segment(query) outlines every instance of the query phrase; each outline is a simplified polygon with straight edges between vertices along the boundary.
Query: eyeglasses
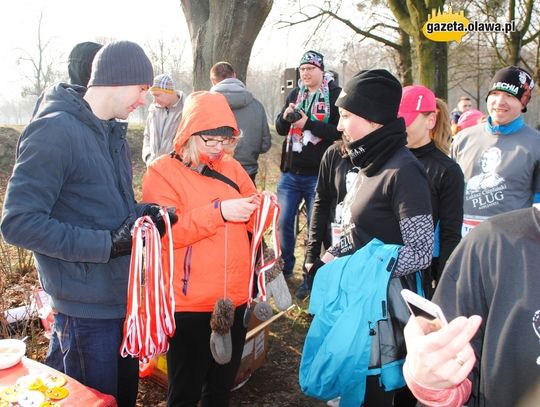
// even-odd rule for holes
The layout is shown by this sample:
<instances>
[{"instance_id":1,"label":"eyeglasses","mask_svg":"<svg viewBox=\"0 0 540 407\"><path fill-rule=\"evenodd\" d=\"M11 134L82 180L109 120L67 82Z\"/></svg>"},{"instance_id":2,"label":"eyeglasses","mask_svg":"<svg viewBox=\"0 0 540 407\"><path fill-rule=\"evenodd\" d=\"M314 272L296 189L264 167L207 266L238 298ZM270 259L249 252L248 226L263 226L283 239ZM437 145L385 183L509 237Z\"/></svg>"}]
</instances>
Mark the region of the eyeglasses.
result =
<instances>
[{"instance_id":1,"label":"eyeglasses","mask_svg":"<svg viewBox=\"0 0 540 407\"><path fill-rule=\"evenodd\" d=\"M301 72L310 72L317 68L314 66L309 66L307 67L300 67L299 70Z\"/></svg>"},{"instance_id":2,"label":"eyeglasses","mask_svg":"<svg viewBox=\"0 0 540 407\"><path fill-rule=\"evenodd\" d=\"M221 139L209 138L205 138L201 135L198 136L203 140L203 141L207 147L214 147L221 143L224 146L232 145L236 143L237 139L233 137L229 137Z\"/></svg>"}]
</instances>

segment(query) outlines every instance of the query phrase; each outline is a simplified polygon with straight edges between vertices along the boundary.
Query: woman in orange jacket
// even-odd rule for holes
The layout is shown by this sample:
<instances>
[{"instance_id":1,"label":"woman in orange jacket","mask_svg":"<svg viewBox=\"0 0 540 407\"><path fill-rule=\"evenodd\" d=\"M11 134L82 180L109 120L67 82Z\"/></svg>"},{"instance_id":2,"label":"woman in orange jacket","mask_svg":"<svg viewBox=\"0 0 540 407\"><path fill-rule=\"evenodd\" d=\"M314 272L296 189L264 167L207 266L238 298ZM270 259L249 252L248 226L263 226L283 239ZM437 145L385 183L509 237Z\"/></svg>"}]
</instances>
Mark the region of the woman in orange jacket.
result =
<instances>
[{"instance_id":1,"label":"woman in orange jacket","mask_svg":"<svg viewBox=\"0 0 540 407\"><path fill-rule=\"evenodd\" d=\"M249 294L250 266L250 245L247 231L251 229L250 218L261 202L255 187L249 176L231 154L239 133L233 114L222 94L210 92L194 92L187 100L174 143L174 153L162 156L150 165L143 179L143 198L148 201L175 207L179 220L172 228L174 251L175 333L171 339L167 358L169 387L168 406L196 406L201 399L201 406L227 406L231 389L240 363L246 332L243 319ZM220 302L228 308L230 317L234 311L234 321L230 330L230 342L217 342L210 325L214 307Z\"/></svg>"}]
</instances>

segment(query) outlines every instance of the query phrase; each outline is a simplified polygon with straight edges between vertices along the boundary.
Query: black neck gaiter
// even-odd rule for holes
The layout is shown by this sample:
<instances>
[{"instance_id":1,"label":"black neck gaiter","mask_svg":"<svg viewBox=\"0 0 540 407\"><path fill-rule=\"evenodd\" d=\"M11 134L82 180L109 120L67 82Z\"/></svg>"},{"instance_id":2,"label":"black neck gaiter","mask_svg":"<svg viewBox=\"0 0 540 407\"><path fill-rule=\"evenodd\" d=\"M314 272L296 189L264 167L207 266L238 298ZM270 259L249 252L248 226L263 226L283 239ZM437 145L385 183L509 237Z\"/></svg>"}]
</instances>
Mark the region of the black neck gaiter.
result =
<instances>
[{"instance_id":1,"label":"black neck gaiter","mask_svg":"<svg viewBox=\"0 0 540 407\"><path fill-rule=\"evenodd\" d=\"M366 176L370 177L376 174L388 160L400 147L405 146L407 142L405 125L402 118L399 118L374 131L361 139L348 143L347 147L352 162L355 166L360 167Z\"/></svg>"}]
</instances>

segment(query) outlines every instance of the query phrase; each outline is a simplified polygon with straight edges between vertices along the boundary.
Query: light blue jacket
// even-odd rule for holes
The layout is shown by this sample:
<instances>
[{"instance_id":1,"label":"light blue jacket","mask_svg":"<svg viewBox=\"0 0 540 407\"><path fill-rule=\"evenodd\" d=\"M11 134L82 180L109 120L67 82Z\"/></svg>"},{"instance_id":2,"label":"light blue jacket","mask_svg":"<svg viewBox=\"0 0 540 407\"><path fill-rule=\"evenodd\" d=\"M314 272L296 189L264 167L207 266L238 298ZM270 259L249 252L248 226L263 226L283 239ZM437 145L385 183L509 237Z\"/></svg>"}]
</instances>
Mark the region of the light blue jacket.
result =
<instances>
[{"instance_id":1,"label":"light blue jacket","mask_svg":"<svg viewBox=\"0 0 540 407\"><path fill-rule=\"evenodd\" d=\"M387 391L405 386L402 372L403 359L390 360L383 358L382 366L370 367L372 348L377 349L381 334L377 328L377 322L389 320L389 310L387 298L387 291L390 281L400 284L400 279L391 279L401 245L386 245L374 238L371 242L351 255L338 258L318 270L311 294L309 312L315 315L305 340L300 369L300 385L303 392L310 396L326 400L341 396L340 407L358 407L362 405L365 393L367 375L381 375L382 384ZM398 347L399 343L390 346Z\"/></svg>"},{"instance_id":2,"label":"light blue jacket","mask_svg":"<svg viewBox=\"0 0 540 407\"><path fill-rule=\"evenodd\" d=\"M75 85L57 84L46 91L34 118L21 135L18 146L16 163L7 190L4 202L3 216L0 227L4 238L7 242L33 251L40 280L45 291L50 295L54 309L71 316L90 318L121 318L125 316L130 256L125 256L110 260L111 243L111 230L115 230L129 217L136 217L141 207L135 203L132 185L132 173L129 147L126 138L127 122L98 120L82 96L86 89Z\"/></svg>"}]
</instances>

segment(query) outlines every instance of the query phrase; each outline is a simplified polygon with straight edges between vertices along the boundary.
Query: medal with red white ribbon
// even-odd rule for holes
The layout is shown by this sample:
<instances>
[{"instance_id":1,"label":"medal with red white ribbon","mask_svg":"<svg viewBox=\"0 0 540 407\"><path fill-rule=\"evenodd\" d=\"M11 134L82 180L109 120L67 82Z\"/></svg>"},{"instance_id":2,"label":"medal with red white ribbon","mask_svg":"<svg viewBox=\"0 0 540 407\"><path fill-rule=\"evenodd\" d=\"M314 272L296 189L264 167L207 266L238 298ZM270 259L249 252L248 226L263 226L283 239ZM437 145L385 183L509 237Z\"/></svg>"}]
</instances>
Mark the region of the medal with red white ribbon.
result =
<instances>
[{"instance_id":1,"label":"medal with red white ribbon","mask_svg":"<svg viewBox=\"0 0 540 407\"><path fill-rule=\"evenodd\" d=\"M261 201L260 205L254 214L253 234L251 244L251 268L249 288L248 307L248 311L253 300L253 279L256 273L257 261L257 254L261 249L264 233L272 226L272 241L274 248L274 257L265 262L264 255L261 251L260 262L257 277L257 282L259 301L258 305L267 302L266 277L266 272L272 268L276 263L280 255L280 249L277 225L280 211L279 205L275 196L265 194L261 194Z\"/></svg>"}]
</instances>

